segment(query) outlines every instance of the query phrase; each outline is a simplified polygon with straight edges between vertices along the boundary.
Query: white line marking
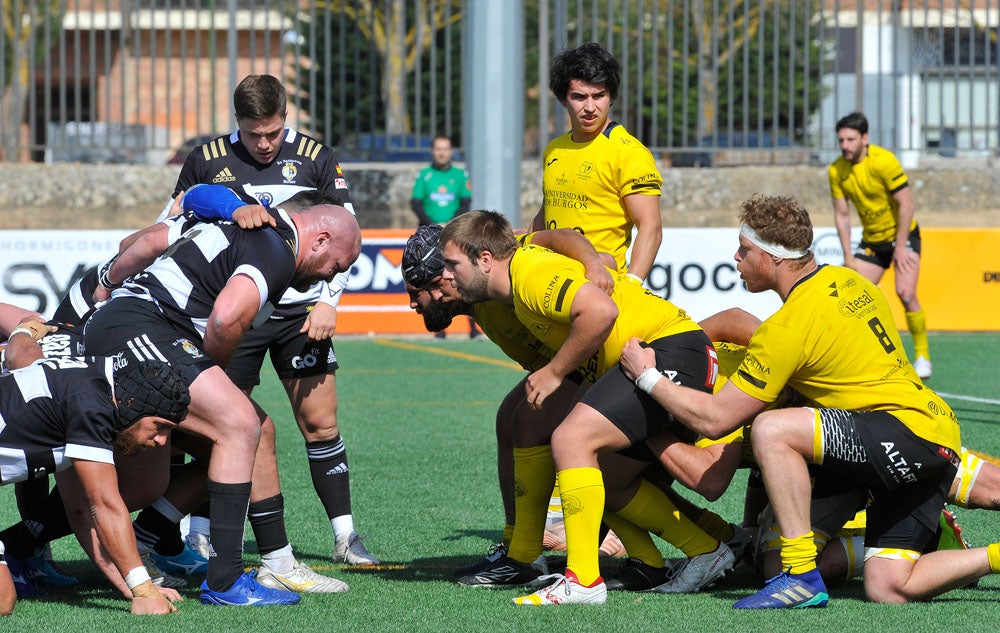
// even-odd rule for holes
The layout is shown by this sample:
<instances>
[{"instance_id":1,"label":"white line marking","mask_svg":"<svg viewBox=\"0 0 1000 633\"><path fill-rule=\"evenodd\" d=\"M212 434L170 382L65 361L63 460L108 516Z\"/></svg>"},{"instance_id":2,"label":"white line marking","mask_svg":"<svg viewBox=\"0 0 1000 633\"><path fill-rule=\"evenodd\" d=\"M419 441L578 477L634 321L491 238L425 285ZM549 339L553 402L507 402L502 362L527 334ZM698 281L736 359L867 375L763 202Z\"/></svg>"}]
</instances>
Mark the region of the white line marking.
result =
<instances>
[{"instance_id":1,"label":"white line marking","mask_svg":"<svg viewBox=\"0 0 1000 633\"><path fill-rule=\"evenodd\" d=\"M969 396L939 392L937 394L947 399L954 399L996 405L1000 405L1000 400L996 399L992 399Z\"/></svg>"}]
</instances>

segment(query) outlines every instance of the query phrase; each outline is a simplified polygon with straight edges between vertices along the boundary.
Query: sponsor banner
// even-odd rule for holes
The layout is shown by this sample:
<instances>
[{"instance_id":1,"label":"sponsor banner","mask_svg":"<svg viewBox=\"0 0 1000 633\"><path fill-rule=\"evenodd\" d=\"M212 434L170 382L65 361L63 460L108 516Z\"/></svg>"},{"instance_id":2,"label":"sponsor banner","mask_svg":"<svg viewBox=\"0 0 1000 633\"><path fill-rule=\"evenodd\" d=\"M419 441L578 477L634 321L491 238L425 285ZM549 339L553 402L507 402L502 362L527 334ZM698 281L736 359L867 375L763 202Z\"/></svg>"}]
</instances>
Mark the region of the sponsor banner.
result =
<instances>
[{"instance_id":1,"label":"sponsor banner","mask_svg":"<svg viewBox=\"0 0 1000 633\"><path fill-rule=\"evenodd\" d=\"M96 230L61 230L27 231L0 231L0 301L50 316L68 290L91 266L102 263L118 252L119 241L132 231Z\"/></svg>"},{"instance_id":2,"label":"sponsor banner","mask_svg":"<svg viewBox=\"0 0 1000 633\"><path fill-rule=\"evenodd\" d=\"M1000 331L1000 229L962 228L921 228L922 248L918 297L925 312L928 329L935 331ZM668 228L645 286L686 309L696 321L728 307L738 306L764 320L780 307L780 301L774 292L754 294L747 292L736 271L734 256L739 241L736 228L676 229ZM813 249L819 263L842 265L844 256L834 227L815 227ZM890 267L878 285L888 298L898 329L907 330L904 310L895 292L894 274ZM862 231L856 226L852 232L852 245L857 246Z\"/></svg>"},{"instance_id":3,"label":"sponsor banner","mask_svg":"<svg viewBox=\"0 0 1000 633\"><path fill-rule=\"evenodd\" d=\"M918 292L930 330L1000 330L1000 229L939 229L922 227L923 254ZM666 229L658 255L645 286L687 310L697 320L736 305L764 319L781 306L774 292L749 294L739 277L733 257L738 245L736 228ZM102 262L117 252L119 242L129 231L0 231L0 301L50 315L68 288L91 266ZM400 268L403 247L412 230L364 230L362 254L351 270L349 285L340 303L337 332L341 334L404 334L425 332L421 319L410 310ZM821 263L841 264L842 256L835 228L818 226L813 249ZM879 283L894 311L900 330L906 327L901 304L895 296L892 270ZM450 332L468 332L467 319L457 319Z\"/></svg>"}]
</instances>

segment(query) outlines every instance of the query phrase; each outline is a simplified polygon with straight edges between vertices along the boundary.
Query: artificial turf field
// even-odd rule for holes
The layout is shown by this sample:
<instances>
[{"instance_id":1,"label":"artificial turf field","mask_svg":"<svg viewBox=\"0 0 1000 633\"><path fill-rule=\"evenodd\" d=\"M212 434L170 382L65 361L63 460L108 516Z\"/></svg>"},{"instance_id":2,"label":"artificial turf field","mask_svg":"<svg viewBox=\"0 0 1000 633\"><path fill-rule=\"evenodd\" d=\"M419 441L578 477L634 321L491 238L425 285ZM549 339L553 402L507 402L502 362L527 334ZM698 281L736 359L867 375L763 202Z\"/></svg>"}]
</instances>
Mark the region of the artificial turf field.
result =
<instances>
[{"instance_id":1,"label":"artificial turf field","mask_svg":"<svg viewBox=\"0 0 1000 633\"><path fill-rule=\"evenodd\" d=\"M356 526L384 565L375 569L352 569L331 565L332 532L310 482L302 441L281 388L273 373L266 373L254 397L277 420L279 456L289 534L298 557L320 571L348 581L352 589L344 595L306 596L297 607L227 608L201 606L194 578L176 615L157 618L134 618L70 537L53 544L56 559L82 582L79 587L53 593L46 599L19 602L12 617L0 620L0 631L90 631L288 631L360 632L365 631L729 631L995 631L1000 628L1000 576L983 579L977 588L954 591L927 603L897 606L864 603L860 580L830 588L831 600L827 609L771 612L735 612L730 604L758 588L757 580L743 567L701 595L611 594L606 604L548 608L515 607L509 600L525 591L461 588L452 581L451 570L483 555L490 543L498 540L503 518L495 476L494 414L499 401L523 375L491 343L457 338L337 338L336 349L342 369L338 372L339 418L350 461ZM931 334L935 376L927 383L946 396L961 421L965 446L1000 456L1000 334ZM988 511L956 509L957 518L974 546L1000 541L1000 516ZM741 519L744 471L740 471L727 495L709 506L733 522ZM12 486L0 488L0 518L5 525L17 519ZM248 529L246 562L256 564L256 551ZM661 544L667 557L678 555L669 544Z\"/></svg>"}]
</instances>

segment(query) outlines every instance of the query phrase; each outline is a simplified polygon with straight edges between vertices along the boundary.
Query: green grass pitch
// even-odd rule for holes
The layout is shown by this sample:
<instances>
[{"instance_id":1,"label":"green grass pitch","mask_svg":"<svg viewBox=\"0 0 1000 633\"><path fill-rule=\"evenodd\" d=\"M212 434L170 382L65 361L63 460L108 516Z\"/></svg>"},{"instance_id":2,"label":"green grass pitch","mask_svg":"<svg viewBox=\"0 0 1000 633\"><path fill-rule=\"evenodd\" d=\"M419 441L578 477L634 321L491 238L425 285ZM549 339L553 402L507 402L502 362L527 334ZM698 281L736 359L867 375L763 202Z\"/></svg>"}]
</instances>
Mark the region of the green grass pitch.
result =
<instances>
[{"instance_id":1,"label":"green grass pitch","mask_svg":"<svg viewBox=\"0 0 1000 633\"><path fill-rule=\"evenodd\" d=\"M266 374L254 397L275 417L288 532L298 557L322 572L344 579L352 588L346 595L306 596L299 606L256 609L206 607L199 604L196 581L185 591L179 614L161 618L134 618L70 537L54 544L55 557L82 582L78 588L53 593L49 599L19 602L12 617L0 620L0 631L270 631L378 632L413 631L746 631L995 630L1000 628L1000 577L985 578L977 588L955 591L927 603L899 606L865 604L859 580L832 588L828 609L787 612L735 612L730 605L758 587L749 572L740 570L704 593L683 596L613 593L605 605L539 609L514 607L509 600L523 591L460 588L452 580L450 571L481 556L499 534L503 520L495 474L494 412L501 399L522 375L489 342L417 337L405 339L346 338L337 340L339 417L349 456L356 526L370 548L385 564L373 570L348 569L331 563L332 533L309 478L302 438L295 427L284 393L272 372ZM931 337L935 373L929 385L946 395L960 418L966 446L1000 456L1000 383L995 359L1000 355L1000 334L936 334ZM954 510L974 546L1000 541L1000 519L989 511ZM739 473L729 493L709 506L732 521L741 518L743 473ZM0 518L5 525L17 519L12 487L0 488ZM246 564L256 563L256 551L248 528ZM665 543L664 554L677 555Z\"/></svg>"}]
</instances>

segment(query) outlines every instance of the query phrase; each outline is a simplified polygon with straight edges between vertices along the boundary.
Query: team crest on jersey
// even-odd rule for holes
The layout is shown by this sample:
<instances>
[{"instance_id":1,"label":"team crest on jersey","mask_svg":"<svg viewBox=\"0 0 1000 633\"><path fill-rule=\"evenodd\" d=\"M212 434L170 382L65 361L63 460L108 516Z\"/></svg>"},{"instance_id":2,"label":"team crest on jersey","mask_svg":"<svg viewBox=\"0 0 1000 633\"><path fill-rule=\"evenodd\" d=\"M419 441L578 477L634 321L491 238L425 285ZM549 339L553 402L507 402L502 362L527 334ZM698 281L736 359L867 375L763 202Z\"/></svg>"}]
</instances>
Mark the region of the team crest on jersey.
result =
<instances>
[{"instance_id":1,"label":"team crest on jersey","mask_svg":"<svg viewBox=\"0 0 1000 633\"><path fill-rule=\"evenodd\" d=\"M281 171L282 176L284 179L285 183L293 183L297 175L297 169L295 165L290 163L286 163L286 164L282 166Z\"/></svg>"},{"instance_id":2,"label":"team crest on jersey","mask_svg":"<svg viewBox=\"0 0 1000 633\"><path fill-rule=\"evenodd\" d=\"M174 346L180 346L184 352L195 358L199 358L203 357L201 350L188 339L179 339L174 342Z\"/></svg>"}]
</instances>

